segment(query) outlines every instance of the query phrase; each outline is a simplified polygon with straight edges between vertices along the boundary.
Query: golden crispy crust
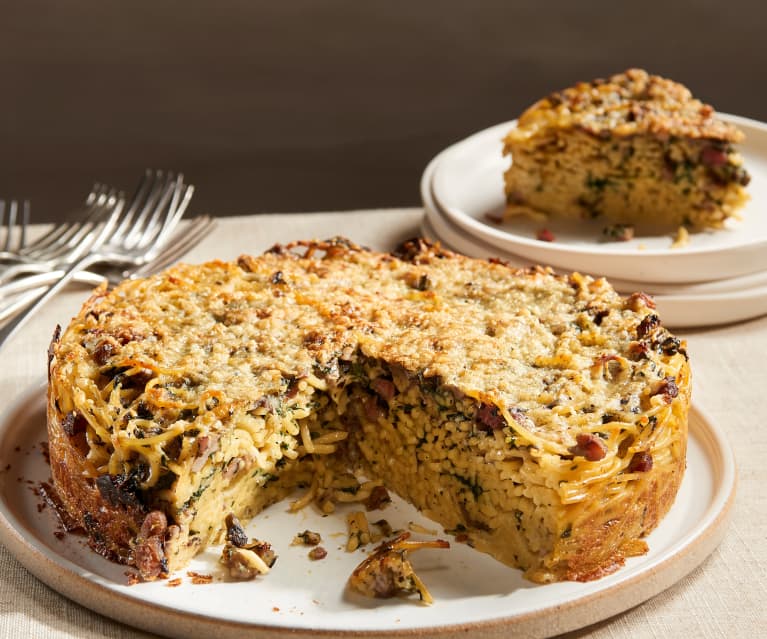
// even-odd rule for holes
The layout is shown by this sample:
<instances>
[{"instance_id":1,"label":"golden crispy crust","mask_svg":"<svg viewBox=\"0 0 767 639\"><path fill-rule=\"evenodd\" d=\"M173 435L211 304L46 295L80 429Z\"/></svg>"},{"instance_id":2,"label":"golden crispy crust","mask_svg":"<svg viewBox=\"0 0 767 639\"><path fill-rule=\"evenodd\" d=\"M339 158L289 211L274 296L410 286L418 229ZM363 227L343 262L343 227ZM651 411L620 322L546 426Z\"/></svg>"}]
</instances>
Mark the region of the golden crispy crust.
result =
<instances>
[{"instance_id":1,"label":"golden crispy crust","mask_svg":"<svg viewBox=\"0 0 767 639\"><path fill-rule=\"evenodd\" d=\"M642 488L626 494L625 499L618 500L607 510L599 513L598 517L579 522L577 539L571 544L569 539L560 539L550 561L551 571L561 579L580 581L591 581L611 573L623 566L626 558L644 554L647 550L647 544L641 539L654 530L672 506L684 475L686 463L687 421L690 397L690 369L685 365L678 376L680 393L667 422L660 427L679 431L681 435L674 443L674 461L667 465L653 468L641 478Z\"/></svg>"},{"instance_id":2,"label":"golden crispy crust","mask_svg":"<svg viewBox=\"0 0 767 639\"><path fill-rule=\"evenodd\" d=\"M135 563L134 551L135 541L147 513L142 505L107 501L94 480L87 477L85 458L87 447L83 431L69 436L65 428L66 418L57 407L55 395L48 389L47 414L51 471L57 493L67 513L86 531L90 546L99 554L111 560L130 565Z\"/></svg>"},{"instance_id":3,"label":"golden crispy crust","mask_svg":"<svg viewBox=\"0 0 767 639\"><path fill-rule=\"evenodd\" d=\"M60 338L56 335L50 349L48 423L53 479L65 508L87 530L91 545L101 554L138 567L143 577L152 579L180 567L207 543L218 542L226 513L247 519L300 483L337 464L344 473L352 459L447 528L465 531L478 548L542 581L598 578L645 548L640 538L652 530L671 505L683 473L690 383L685 345L661 327L647 296L619 297L606 282L575 274L561 277L541 268L514 270L496 261L471 260L417 240L395 255L374 253L341 239L277 246L260 258L242 257L238 265L221 263L178 267L146 280L126 282L111 293L99 288ZM380 474L377 463L400 455L404 463ZM404 460L420 460L409 475ZM319 498L332 486L323 480Z\"/></svg>"},{"instance_id":4,"label":"golden crispy crust","mask_svg":"<svg viewBox=\"0 0 767 639\"><path fill-rule=\"evenodd\" d=\"M666 138L673 136L697 139L713 139L736 143L743 140L743 133L732 125L716 118L713 107L694 98L684 85L639 69L631 69L608 78L578 83L572 87L556 92L534 104L519 118L518 129L510 133L510 139L530 134L530 131L555 126L559 128L577 128L598 136L606 133L615 137L649 134Z\"/></svg>"}]
</instances>

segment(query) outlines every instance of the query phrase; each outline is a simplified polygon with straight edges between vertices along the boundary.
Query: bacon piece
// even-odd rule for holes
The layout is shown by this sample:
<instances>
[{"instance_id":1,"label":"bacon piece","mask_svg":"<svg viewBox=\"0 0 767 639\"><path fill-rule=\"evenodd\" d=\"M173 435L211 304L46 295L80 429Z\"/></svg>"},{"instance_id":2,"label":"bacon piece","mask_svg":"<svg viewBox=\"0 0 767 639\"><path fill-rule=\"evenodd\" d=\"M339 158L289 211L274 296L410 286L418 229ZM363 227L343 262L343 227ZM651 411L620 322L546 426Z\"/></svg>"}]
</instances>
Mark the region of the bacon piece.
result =
<instances>
[{"instance_id":1,"label":"bacon piece","mask_svg":"<svg viewBox=\"0 0 767 639\"><path fill-rule=\"evenodd\" d=\"M642 451L634 454L629 464L628 469L629 472L647 472L651 470L653 466L653 459L650 453Z\"/></svg>"},{"instance_id":2,"label":"bacon piece","mask_svg":"<svg viewBox=\"0 0 767 639\"><path fill-rule=\"evenodd\" d=\"M581 433L576 436L576 445L570 448L570 452L577 456L583 456L589 461L598 461L604 458L607 450L605 445L599 437L591 433Z\"/></svg>"},{"instance_id":3,"label":"bacon piece","mask_svg":"<svg viewBox=\"0 0 767 639\"><path fill-rule=\"evenodd\" d=\"M317 349L325 343L325 336L321 333L317 331L312 330L305 335L303 339L303 343L305 347L313 349Z\"/></svg>"},{"instance_id":4,"label":"bacon piece","mask_svg":"<svg viewBox=\"0 0 767 639\"><path fill-rule=\"evenodd\" d=\"M391 498L387 490L384 486L375 486L372 490L365 503L366 510L370 511L380 509L391 502Z\"/></svg>"},{"instance_id":5,"label":"bacon piece","mask_svg":"<svg viewBox=\"0 0 767 639\"><path fill-rule=\"evenodd\" d=\"M167 561L164 550L164 537L167 530L167 520L165 514L160 511L152 511L144 519L135 549L135 560L137 569L145 580L154 580L167 574Z\"/></svg>"},{"instance_id":6,"label":"bacon piece","mask_svg":"<svg viewBox=\"0 0 767 639\"><path fill-rule=\"evenodd\" d=\"M666 403L670 403L677 396L679 391L674 376L666 376L657 386L650 396L654 396L662 394Z\"/></svg>"},{"instance_id":7,"label":"bacon piece","mask_svg":"<svg viewBox=\"0 0 767 639\"><path fill-rule=\"evenodd\" d=\"M215 452L218 450L219 442L219 437L215 435L209 436L205 435L198 438L198 446L197 457L194 461L191 467L192 472L199 472L203 467L208 458Z\"/></svg>"},{"instance_id":8,"label":"bacon piece","mask_svg":"<svg viewBox=\"0 0 767 639\"><path fill-rule=\"evenodd\" d=\"M226 518L225 521L227 529L226 539L235 546L240 547L245 547L248 543L248 537L237 517L233 513L229 513Z\"/></svg>"},{"instance_id":9,"label":"bacon piece","mask_svg":"<svg viewBox=\"0 0 767 639\"><path fill-rule=\"evenodd\" d=\"M543 228L538 230L536 234L536 239L540 241L549 242L554 242L555 238L554 234L547 228Z\"/></svg>"},{"instance_id":10,"label":"bacon piece","mask_svg":"<svg viewBox=\"0 0 767 639\"><path fill-rule=\"evenodd\" d=\"M379 403L378 397L372 396L364 398L363 406L366 417L372 422L377 422L379 418L385 417L385 411Z\"/></svg>"},{"instance_id":11,"label":"bacon piece","mask_svg":"<svg viewBox=\"0 0 767 639\"><path fill-rule=\"evenodd\" d=\"M78 412L72 411L63 416L61 423L62 429L67 435L71 437L86 430L87 424L87 420Z\"/></svg>"},{"instance_id":12,"label":"bacon piece","mask_svg":"<svg viewBox=\"0 0 767 639\"><path fill-rule=\"evenodd\" d=\"M664 354L670 356L675 354L679 352L686 356L686 352L682 345L681 341L677 338L672 336L669 336L662 341L658 346Z\"/></svg>"},{"instance_id":13,"label":"bacon piece","mask_svg":"<svg viewBox=\"0 0 767 639\"><path fill-rule=\"evenodd\" d=\"M648 345L644 342L634 341L630 343L628 350L630 356L632 360L637 361L644 358L648 355L650 349Z\"/></svg>"},{"instance_id":14,"label":"bacon piece","mask_svg":"<svg viewBox=\"0 0 767 639\"><path fill-rule=\"evenodd\" d=\"M645 337L660 326L660 320L658 316L654 314L649 314L642 319L637 328L637 334L640 340Z\"/></svg>"},{"instance_id":15,"label":"bacon piece","mask_svg":"<svg viewBox=\"0 0 767 639\"><path fill-rule=\"evenodd\" d=\"M287 390L285 392L285 397L288 399L292 399L298 394L299 390L299 379L295 378L290 378L288 382Z\"/></svg>"},{"instance_id":16,"label":"bacon piece","mask_svg":"<svg viewBox=\"0 0 767 639\"><path fill-rule=\"evenodd\" d=\"M309 551L308 555L311 560L315 561L323 559L327 556L327 552L322 546L318 546Z\"/></svg>"},{"instance_id":17,"label":"bacon piece","mask_svg":"<svg viewBox=\"0 0 767 639\"><path fill-rule=\"evenodd\" d=\"M636 312L640 310L642 306L652 309L656 309L656 304L652 298L643 292L635 292L628 297L625 304L627 308Z\"/></svg>"},{"instance_id":18,"label":"bacon piece","mask_svg":"<svg viewBox=\"0 0 767 639\"><path fill-rule=\"evenodd\" d=\"M492 431L502 429L506 423L497 406L491 404L483 403L478 409L475 418L478 428L483 431Z\"/></svg>"},{"instance_id":19,"label":"bacon piece","mask_svg":"<svg viewBox=\"0 0 767 639\"><path fill-rule=\"evenodd\" d=\"M95 362L101 366L102 366L113 356L117 349L115 343L110 339L104 339L99 342L93 352L92 356Z\"/></svg>"},{"instance_id":20,"label":"bacon piece","mask_svg":"<svg viewBox=\"0 0 767 639\"><path fill-rule=\"evenodd\" d=\"M711 146L707 146L702 150L700 159L702 164L707 167L711 168L725 166L728 162L728 158L726 153L721 149Z\"/></svg>"},{"instance_id":21,"label":"bacon piece","mask_svg":"<svg viewBox=\"0 0 767 639\"><path fill-rule=\"evenodd\" d=\"M380 377L375 379L371 383L371 388L383 399L389 402L393 399L396 389L392 381Z\"/></svg>"},{"instance_id":22,"label":"bacon piece","mask_svg":"<svg viewBox=\"0 0 767 639\"><path fill-rule=\"evenodd\" d=\"M124 327L117 331L114 336L121 345L125 345L131 342L145 339L145 335L141 333L137 332L132 328Z\"/></svg>"},{"instance_id":23,"label":"bacon piece","mask_svg":"<svg viewBox=\"0 0 767 639\"><path fill-rule=\"evenodd\" d=\"M140 535L146 538L156 536L164 536L167 529L167 519L165 514L162 511L156 510L149 513L144 520L140 531Z\"/></svg>"},{"instance_id":24,"label":"bacon piece","mask_svg":"<svg viewBox=\"0 0 767 639\"><path fill-rule=\"evenodd\" d=\"M231 459L226 465L222 475L225 479L230 480L243 468L244 468L246 464L245 460L241 457L235 457Z\"/></svg>"}]
</instances>

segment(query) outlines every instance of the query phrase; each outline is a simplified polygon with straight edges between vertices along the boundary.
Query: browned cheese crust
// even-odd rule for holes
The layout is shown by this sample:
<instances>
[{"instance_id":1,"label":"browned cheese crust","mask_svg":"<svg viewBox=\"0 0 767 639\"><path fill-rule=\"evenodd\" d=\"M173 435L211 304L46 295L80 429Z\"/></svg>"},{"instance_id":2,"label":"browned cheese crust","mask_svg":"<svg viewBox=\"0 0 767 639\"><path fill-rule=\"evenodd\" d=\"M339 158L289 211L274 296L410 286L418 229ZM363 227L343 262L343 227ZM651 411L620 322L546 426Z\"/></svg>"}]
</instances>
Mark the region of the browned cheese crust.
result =
<instances>
[{"instance_id":1,"label":"browned cheese crust","mask_svg":"<svg viewBox=\"0 0 767 639\"><path fill-rule=\"evenodd\" d=\"M505 140L504 153L512 156L512 164L505 175L508 214L538 214L564 218L600 218L612 223L631 224L666 230L683 224L692 229L719 228L748 200L744 188L750 179L734 146L743 140L743 133L736 126L717 118L713 108L692 97L689 89L678 83L635 68L606 79L582 82L540 100L524 112Z\"/></svg>"},{"instance_id":2,"label":"browned cheese crust","mask_svg":"<svg viewBox=\"0 0 767 639\"><path fill-rule=\"evenodd\" d=\"M534 581L595 579L618 568L626 557L646 551L642 538L654 528L672 504L684 472L690 382L686 346L662 327L650 299L640 293L623 299L603 280L578 275L558 276L545 269L514 270L500 262L469 259L419 240L410 242L396 255L377 253L340 239L276 247L262 256L196 266L180 265L162 274L97 290L50 349L48 416L52 476L66 511L86 529L91 545L104 556L135 566L149 580L181 568L203 547L224 541L227 516L248 520L270 504L303 487L294 508L313 503L329 514L338 502L371 502L384 484L461 539L509 565L519 567Z\"/></svg>"}]
</instances>

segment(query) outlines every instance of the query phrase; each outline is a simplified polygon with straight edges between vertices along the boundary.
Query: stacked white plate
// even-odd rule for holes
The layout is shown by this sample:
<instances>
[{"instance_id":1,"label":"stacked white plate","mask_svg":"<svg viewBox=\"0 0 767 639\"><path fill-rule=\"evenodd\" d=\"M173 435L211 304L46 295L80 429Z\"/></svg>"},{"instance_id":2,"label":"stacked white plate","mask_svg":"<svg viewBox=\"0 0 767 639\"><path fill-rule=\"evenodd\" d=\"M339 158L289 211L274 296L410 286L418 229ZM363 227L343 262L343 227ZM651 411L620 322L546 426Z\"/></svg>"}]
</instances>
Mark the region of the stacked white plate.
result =
<instances>
[{"instance_id":1,"label":"stacked white plate","mask_svg":"<svg viewBox=\"0 0 767 639\"><path fill-rule=\"evenodd\" d=\"M599 241L602 225L597 221L584 221L576 224L552 219L542 222L519 218L499 223L505 204L503 175L509 164L509 158L502 156L502 140L516 122L507 122L479 132L445 149L430 162L421 179L421 193L425 210L422 233L455 250L474 257L501 257L516 265L546 264L562 272L578 271L607 278L622 293L642 291L653 296L665 325L680 327L707 326L750 319L767 313L767 124L734 116L721 116L737 125L747 136L740 150L752 179L747 189L751 197L738 220L729 220L723 230L691 234L686 246L672 247L672 236L638 236L627 242L604 243ZM554 235L554 241L546 242L535 238L543 226Z\"/></svg>"}]
</instances>

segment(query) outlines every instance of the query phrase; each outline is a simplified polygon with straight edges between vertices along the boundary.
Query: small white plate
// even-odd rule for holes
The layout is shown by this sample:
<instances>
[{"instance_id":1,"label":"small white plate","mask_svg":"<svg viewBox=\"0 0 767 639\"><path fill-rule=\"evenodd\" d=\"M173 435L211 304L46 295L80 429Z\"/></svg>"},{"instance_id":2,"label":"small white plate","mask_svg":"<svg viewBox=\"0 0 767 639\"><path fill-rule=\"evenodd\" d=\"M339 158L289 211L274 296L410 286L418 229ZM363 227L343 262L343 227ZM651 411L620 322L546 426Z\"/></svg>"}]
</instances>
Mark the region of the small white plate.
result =
<instances>
[{"instance_id":1,"label":"small white plate","mask_svg":"<svg viewBox=\"0 0 767 639\"><path fill-rule=\"evenodd\" d=\"M68 535L61 540L54 536L55 517L48 507L41 511L33 487L51 473L38 446L45 439L44 386L38 385L24 393L0 415L0 517L0 540L34 575L64 595L97 612L152 632L177 637L283 637L291 639L315 637L425 637L506 636L544 637L566 632L607 618L645 601L687 575L711 553L725 534L735 490L736 476L732 451L718 428L698 408L691 411L686 474L674 505L659 527L648 537L649 554L631 559L618 572L593 582L537 585L524 580L520 573L452 539L450 550L426 550L412 556L417 570L436 600L430 607L411 599L372 600L346 593L343 587L353 567L366 556L364 552L347 553L342 547L346 539L343 511L325 518L310 509L291 515L284 501L259 514L248 528L249 534L271 542L279 557L271 573L252 582L226 582L217 561L217 549L210 549L193 561L190 570L214 576L211 584L194 586L184 570L179 587L169 587L166 581L128 585L124 567L110 563L89 550L81 538ZM309 561L306 547L290 546L292 536L305 528L321 532L328 556L324 561ZM396 529L413 521L427 528L439 528L396 499L382 514Z\"/></svg>"},{"instance_id":2,"label":"small white plate","mask_svg":"<svg viewBox=\"0 0 767 639\"><path fill-rule=\"evenodd\" d=\"M637 291L643 291L653 296L664 324L668 327L701 327L747 320L767 314L767 270L761 272L728 279L689 284L670 284L646 283L610 278L611 284L622 293L627 294ZM449 248L469 256L478 258L501 257L514 266L523 267L529 266L534 262L503 250L471 235L451 221L439 207L432 194L432 178L434 169L442 157L438 155L428 165L421 179L421 194L425 211L422 226L424 235L441 241Z\"/></svg>"},{"instance_id":3,"label":"small white plate","mask_svg":"<svg viewBox=\"0 0 767 639\"><path fill-rule=\"evenodd\" d=\"M628 242L612 243L598 242L603 224L598 221L571 222L552 219L542 223L520 218L496 225L488 217L501 217L505 206L503 175L509 164L509 158L502 156L502 138L516 125L514 121L500 124L475 134L446 149L435 169L432 186L435 200L447 217L470 234L504 250L526 258L566 269L600 273L607 276L641 282L686 283L728 278L767 270L767 124L722 113L722 118L739 126L747 136L740 148L746 167L752 177L748 190L751 198L741 212L743 220L729 220L723 230L691 234L688 246L671 249L671 236L639 236ZM536 232L544 226L554 233L555 242L545 242L535 239Z\"/></svg>"}]
</instances>

